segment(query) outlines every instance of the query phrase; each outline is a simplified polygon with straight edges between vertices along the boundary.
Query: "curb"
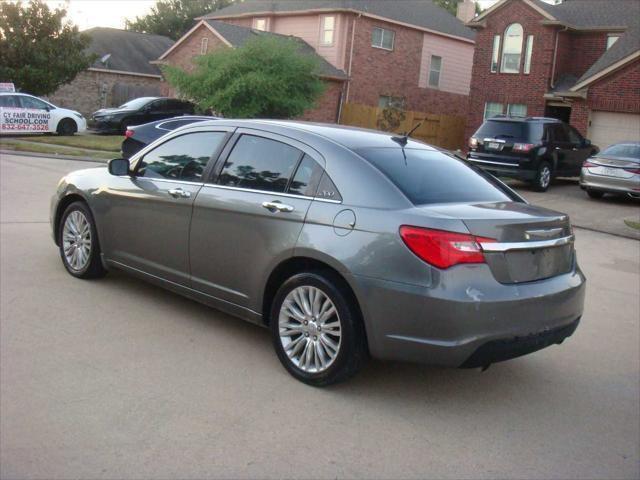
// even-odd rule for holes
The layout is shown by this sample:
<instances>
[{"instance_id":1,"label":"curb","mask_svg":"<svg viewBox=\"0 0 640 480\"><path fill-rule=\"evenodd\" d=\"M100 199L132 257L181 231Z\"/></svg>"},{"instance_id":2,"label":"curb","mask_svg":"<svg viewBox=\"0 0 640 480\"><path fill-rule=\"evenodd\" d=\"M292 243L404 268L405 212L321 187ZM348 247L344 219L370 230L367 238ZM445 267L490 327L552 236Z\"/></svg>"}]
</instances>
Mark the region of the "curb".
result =
<instances>
[{"instance_id":1,"label":"curb","mask_svg":"<svg viewBox=\"0 0 640 480\"><path fill-rule=\"evenodd\" d=\"M108 160L99 159L84 157L70 156L66 155L48 154L31 152L8 150L0 149L0 155L9 155L22 156L54 159L63 160L80 161L85 162L106 164Z\"/></svg>"}]
</instances>

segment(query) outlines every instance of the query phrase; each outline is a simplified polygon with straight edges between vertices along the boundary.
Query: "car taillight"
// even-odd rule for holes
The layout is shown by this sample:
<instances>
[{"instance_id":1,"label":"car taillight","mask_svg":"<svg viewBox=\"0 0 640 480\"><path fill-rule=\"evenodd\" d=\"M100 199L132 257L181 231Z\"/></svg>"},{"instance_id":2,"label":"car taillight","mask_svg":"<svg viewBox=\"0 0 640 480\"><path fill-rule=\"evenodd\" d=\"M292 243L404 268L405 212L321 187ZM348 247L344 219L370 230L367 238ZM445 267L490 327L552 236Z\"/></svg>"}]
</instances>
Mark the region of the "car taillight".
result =
<instances>
[{"instance_id":1,"label":"car taillight","mask_svg":"<svg viewBox=\"0 0 640 480\"><path fill-rule=\"evenodd\" d=\"M125 137L128 138L134 135L134 130L128 128L125 132Z\"/></svg>"},{"instance_id":2,"label":"car taillight","mask_svg":"<svg viewBox=\"0 0 640 480\"><path fill-rule=\"evenodd\" d=\"M407 247L417 256L424 261L439 268L446 269L456 264L469 263L485 263L485 258L479 242L493 242L497 240L473 235L404 225L400 227L400 235Z\"/></svg>"},{"instance_id":3,"label":"car taillight","mask_svg":"<svg viewBox=\"0 0 640 480\"><path fill-rule=\"evenodd\" d=\"M638 167L632 167L630 168L624 168L625 171L635 174L640 174L640 168Z\"/></svg>"},{"instance_id":4,"label":"car taillight","mask_svg":"<svg viewBox=\"0 0 640 480\"><path fill-rule=\"evenodd\" d=\"M515 143L512 150L526 153L531 151L535 146L534 144L526 143Z\"/></svg>"},{"instance_id":5,"label":"car taillight","mask_svg":"<svg viewBox=\"0 0 640 480\"><path fill-rule=\"evenodd\" d=\"M477 148L478 144L478 139L473 137L472 136L469 140L469 147L473 149L473 148Z\"/></svg>"}]
</instances>

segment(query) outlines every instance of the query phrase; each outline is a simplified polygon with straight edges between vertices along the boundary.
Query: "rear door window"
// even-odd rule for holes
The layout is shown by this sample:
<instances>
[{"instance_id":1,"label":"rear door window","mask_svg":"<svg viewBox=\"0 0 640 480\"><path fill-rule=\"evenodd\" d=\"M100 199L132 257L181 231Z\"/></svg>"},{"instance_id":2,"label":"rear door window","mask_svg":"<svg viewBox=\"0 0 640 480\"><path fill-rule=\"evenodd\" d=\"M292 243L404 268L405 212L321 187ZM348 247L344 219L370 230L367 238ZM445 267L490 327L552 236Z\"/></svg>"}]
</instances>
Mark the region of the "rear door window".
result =
<instances>
[{"instance_id":1,"label":"rear door window","mask_svg":"<svg viewBox=\"0 0 640 480\"><path fill-rule=\"evenodd\" d=\"M322 176L323 170L311 157L305 154L297 169L295 174L289 186L288 193L312 197L315 195L319 183Z\"/></svg>"},{"instance_id":2,"label":"rear door window","mask_svg":"<svg viewBox=\"0 0 640 480\"><path fill-rule=\"evenodd\" d=\"M414 149L388 148L367 148L355 150L390 179L414 205L463 202L492 202L516 200L508 195L491 176L481 173L463 161L437 151Z\"/></svg>"},{"instance_id":3,"label":"rear door window","mask_svg":"<svg viewBox=\"0 0 640 480\"><path fill-rule=\"evenodd\" d=\"M20 103L19 105L18 97L14 95L2 95L4 96L0 96L0 107L13 108L20 108Z\"/></svg>"},{"instance_id":4,"label":"rear door window","mask_svg":"<svg viewBox=\"0 0 640 480\"><path fill-rule=\"evenodd\" d=\"M569 138L567 132L562 124L558 123L550 125L550 130L553 141L560 143L565 143L569 142Z\"/></svg>"},{"instance_id":5,"label":"rear door window","mask_svg":"<svg viewBox=\"0 0 640 480\"><path fill-rule=\"evenodd\" d=\"M222 144L226 136L226 132L194 132L170 139L145 155L138 165L137 176L148 178L155 178L186 181L201 182L203 173L209 160Z\"/></svg>"},{"instance_id":6,"label":"rear door window","mask_svg":"<svg viewBox=\"0 0 640 480\"><path fill-rule=\"evenodd\" d=\"M303 154L299 149L278 141L252 135L245 134L240 137L226 160L218 179L219 185L273 192L284 193L295 170Z\"/></svg>"}]
</instances>

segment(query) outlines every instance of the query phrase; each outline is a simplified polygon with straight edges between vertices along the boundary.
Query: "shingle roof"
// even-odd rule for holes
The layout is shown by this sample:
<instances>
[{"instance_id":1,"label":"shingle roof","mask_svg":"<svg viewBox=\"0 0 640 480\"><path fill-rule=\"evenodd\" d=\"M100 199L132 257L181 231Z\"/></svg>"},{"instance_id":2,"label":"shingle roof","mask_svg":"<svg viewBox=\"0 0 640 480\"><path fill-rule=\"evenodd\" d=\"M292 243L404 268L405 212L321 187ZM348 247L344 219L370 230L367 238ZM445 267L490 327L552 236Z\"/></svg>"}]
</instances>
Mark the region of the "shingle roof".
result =
<instances>
[{"instance_id":1,"label":"shingle roof","mask_svg":"<svg viewBox=\"0 0 640 480\"><path fill-rule=\"evenodd\" d=\"M87 50L91 53L95 54L99 57L90 67L143 74L160 75L161 73L158 67L148 62L155 60L174 43L170 38L158 35L147 34L111 28L97 27L83 31L91 37L91 43ZM107 54L111 55L106 62L102 63L100 59Z\"/></svg>"},{"instance_id":2,"label":"shingle roof","mask_svg":"<svg viewBox=\"0 0 640 480\"><path fill-rule=\"evenodd\" d=\"M475 39L475 33L456 17L444 9L436 5L430 0L243 0L222 9L211 12L202 18L219 18L236 16L254 13L278 13L315 10L352 10L382 17L395 21L438 32L471 40Z\"/></svg>"},{"instance_id":3,"label":"shingle roof","mask_svg":"<svg viewBox=\"0 0 640 480\"><path fill-rule=\"evenodd\" d=\"M616 27L626 26L636 18L640 17L640 2L637 0L566 0L562 3L558 5L552 5L538 0L534 0L536 4L558 20L571 26L579 28Z\"/></svg>"},{"instance_id":4,"label":"shingle roof","mask_svg":"<svg viewBox=\"0 0 640 480\"><path fill-rule=\"evenodd\" d=\"M281 35L268 32L264 32L249 28L230 24L216 20L204 20L230 43L233 47L239 47L243 45L250 39L259 36L273 36L292 39L300 45L300 53L311 55L317 58L319 62L320 73L322 76L341 79L346 79L348 78L345 72L335 67L317 53L313 47L303 40L297 37Z\"/></svg>"}]
</instances>

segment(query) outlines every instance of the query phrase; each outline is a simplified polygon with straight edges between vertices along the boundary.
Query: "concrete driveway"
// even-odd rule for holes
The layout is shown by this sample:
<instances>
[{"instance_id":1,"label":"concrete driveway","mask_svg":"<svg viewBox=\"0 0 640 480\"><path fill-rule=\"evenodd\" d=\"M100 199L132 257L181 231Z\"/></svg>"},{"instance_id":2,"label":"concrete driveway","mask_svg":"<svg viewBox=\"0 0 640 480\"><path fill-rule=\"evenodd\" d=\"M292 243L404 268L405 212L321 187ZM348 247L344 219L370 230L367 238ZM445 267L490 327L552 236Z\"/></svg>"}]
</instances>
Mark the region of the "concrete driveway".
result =
<instances>
[{"instance_id":1,"label":"concrete driveway","mask_svg":"<svg viewBox=\"0 0 640 480\"><path fill-rule=\"evenodd\" d=\"M47 202L61 174L91 164L3 155L0 161L1 192L0 345L0 476L4 478L352 478L638 478L640 434L640 242L577 229L577 252L589 281L585 316L576 334L563 344L526 357L492 366L487 372L439 369L413 365L373 362L353 381L326 389L312 389L292 379L277 362L267 331L115 272L100 281L78 281L65 273L49 234Z\"/></svg>"}]
</instances>

